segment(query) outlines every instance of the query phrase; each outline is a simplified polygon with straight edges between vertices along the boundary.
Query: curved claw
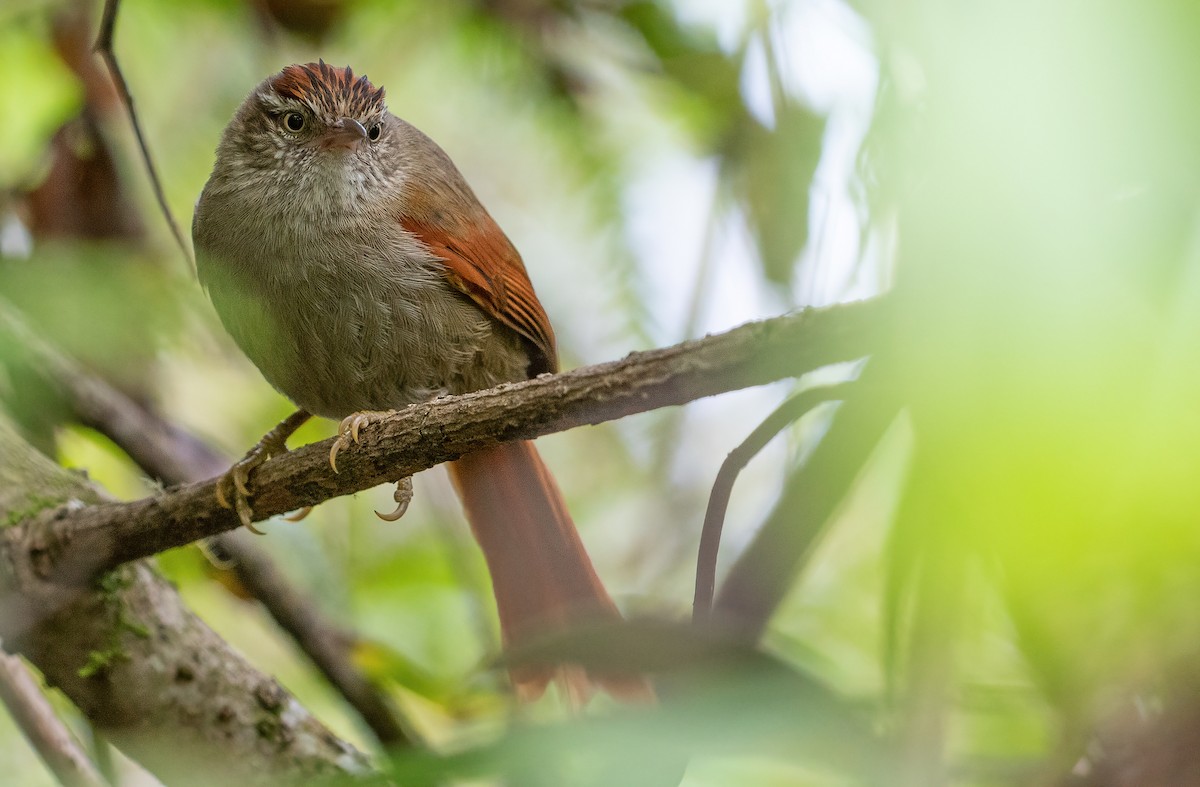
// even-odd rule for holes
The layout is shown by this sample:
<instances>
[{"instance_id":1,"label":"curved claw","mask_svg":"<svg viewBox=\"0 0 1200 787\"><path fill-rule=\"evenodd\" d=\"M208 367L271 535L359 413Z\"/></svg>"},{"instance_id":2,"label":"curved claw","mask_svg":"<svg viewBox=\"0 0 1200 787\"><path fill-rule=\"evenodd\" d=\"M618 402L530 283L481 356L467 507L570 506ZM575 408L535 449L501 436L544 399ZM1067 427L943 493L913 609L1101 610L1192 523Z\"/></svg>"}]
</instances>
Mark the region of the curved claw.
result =
<instances>
[{"instance_id":1,"label":"curved claw","mask_svg":"<svg viewBox=\"0 0 1200 787\"><path fill-rule=\"evenodd\" d=\"M312 512L312 506L306 506L298 510L282 517L285 520L291 522L298 522L306 518Z\"/></svg>"},{"instance_id":2,"label":"curved claw","mask_svg":"<svg viewBox=\"0 0 1200 787\"><path fill-rule=\"evenodd\" d=\"M398 503L396 509L389 513L385 514L378 511L374 511L375 515L381 520L388 522L393 522L399 520L406 513L408 506L408 502L401 502L403 503Z\"/></svg>"},{"instance_id":3,"label":"curved claw","mask_svg":"<svg viewBox=\"0 0 1200 787\"><path fill-rule=\"evenodd\" d=\"M287 452L286 441L298 428L311 418L311 414L301 409L284 419L269 432L216 483L215 494L218 504L223 508L235 510L242 525L255 534L266 535L253 525L253 514L249 501L252 494L248 485L250 477L254 470L273 457ZM232 487L232 506L227 489L227 485Z\"/></svg>"},{"instance_id":4,"label":"curved claw","mask_svg":"<svg viewBox=\"0 0 1200 787\"><path fill-rule=\"evenodd\" d=\"M215 496L218 503L222 508L235 510L243 526L260 536L266 534L252 525L253 513L248 499L253 495L248 487L249 474L267 460L268 454L256 447L226 473L218 482L215 488ZM227 487L232 487L232 502L228 491Z\"/></svg>"},{"instance_id":5,"label":"curved claw","mask_svg":"<svg viewBox=\"0 0 1200 787\"><path fill-rule=\"evenodd\" d=\"M355 445L360 443L360 431L363 426L370 423L371 414L363 412L350 415L343 419L338 428L338 438L331 448L329 457L330 465L335 474L339 472L336 463L336 458L340 451L350 446L351 440Z\"/></svg>"},{"instance_id":6,"label":"curved claw","mask_svg":"<svg viewBox=\"0 0 1200 787\"><path fill-rule=\"evenodd\" d=\"M252 519L252 511L248 502L244 497L236 497L236 509L239 519L244 527L257 535L266 535L265 532L254 526Z\"/></svg>"},{"instance_id":7,"label":"curved claw","mask_svg":"<svg viewBox=\"0 0 1200 787\"><path fill-rule=\"evenodd\" d=\"M232 506L229 502L224 490L226 478L222 477L217 483L215 489L215 496L218 503L222 508L228 509L232 509Z\"/></svg>"},{"instance_id":8,"label":"curved claw","mask_svg":"<svg viewBox=\"0 0 1200 787\"><path fill-rule=\"evenodd\" d=\"M251 494L247 485L249 474L251 468L247 468L248 458L234 466L231 474L235 488L239 494L248 498ZM261 463L260 460L255 466Z\"/></svg>"},{"instance_id":9,"label":"curved claw","mask_svg":"<svg viewBox=\"0 0 1200 787\"><path fill-rule=\"evenodd\" d=\"M335 474L339 473L336 463L336 458L341 449L343 440L340 436L330 449L329 462L332 469Z\"/></svg>"},{"instance_id":10,"label":"curved claw","mask_svg":"<svg viewBox=\"0 0 1200 787\"><path fill-rule=\"evenodd\" d=\"M395 491L393 497L397 504L396 509L387 514L383 514L377 511L373 512L383 521L392 522L396 521L404 515L413 497L413 487L411 477L406 477L397 482Z\"/></svg>"}]
</instances>

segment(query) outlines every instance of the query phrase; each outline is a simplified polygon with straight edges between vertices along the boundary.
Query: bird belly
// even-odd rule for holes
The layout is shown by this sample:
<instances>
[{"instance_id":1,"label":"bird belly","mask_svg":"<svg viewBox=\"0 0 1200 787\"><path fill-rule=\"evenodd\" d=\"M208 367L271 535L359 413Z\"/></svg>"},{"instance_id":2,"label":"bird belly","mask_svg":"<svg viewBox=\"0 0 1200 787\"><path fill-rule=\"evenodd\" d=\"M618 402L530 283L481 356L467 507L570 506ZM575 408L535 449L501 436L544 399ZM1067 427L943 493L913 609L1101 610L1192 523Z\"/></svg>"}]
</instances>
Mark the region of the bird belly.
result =
<instances>
[{"instance_id":1,"label":"bird belly","mask_svg":"<svg viewBox=\"0 0 1200 787\"><path fill-rule=\"evenodd\" d=\"M234 276L238 281L208 281L209 291L227 330L269 383L303 409L324 417L341 418L362 410L394 409L446 393L462 393L525 377L529 359L518 335L492 320L425 263L373 262L366 254L352 264L318 265L310 259L272 267L273 276L256 276L248 270Z\"/></svg>"}]
</instances>

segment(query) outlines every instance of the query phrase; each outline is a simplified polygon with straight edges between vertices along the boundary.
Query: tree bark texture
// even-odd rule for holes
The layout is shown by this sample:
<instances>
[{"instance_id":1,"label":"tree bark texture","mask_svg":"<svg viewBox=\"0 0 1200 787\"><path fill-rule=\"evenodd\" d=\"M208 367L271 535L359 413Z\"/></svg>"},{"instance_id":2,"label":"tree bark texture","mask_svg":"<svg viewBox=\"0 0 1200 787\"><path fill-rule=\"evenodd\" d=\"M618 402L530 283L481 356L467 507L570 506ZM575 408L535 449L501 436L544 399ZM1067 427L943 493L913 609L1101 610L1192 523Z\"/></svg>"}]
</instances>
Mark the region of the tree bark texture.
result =
<instances>
[{"instance_id":1,"label":"tree bark texture","mask_svg":"<svg viewBox=\"0 0 1200 787\"><path fill-rule=\"evenodd\" d=\"M366 757L328 731L270 677L258 671L186 608L173 587L146 561L136 561L97 576L67 576L46 570L54 563L51 546L38 530L14 525L38 510L49 512L49 522L81 506L100 503L102 495L81 476L58 467L18 437L9 424L0 419L0 591L0 626L8 632L5 645L23 654L42 672L48 684L59 687L108 739L168 784L278 784L368 770Z\"/></svg>"}]
</instances>

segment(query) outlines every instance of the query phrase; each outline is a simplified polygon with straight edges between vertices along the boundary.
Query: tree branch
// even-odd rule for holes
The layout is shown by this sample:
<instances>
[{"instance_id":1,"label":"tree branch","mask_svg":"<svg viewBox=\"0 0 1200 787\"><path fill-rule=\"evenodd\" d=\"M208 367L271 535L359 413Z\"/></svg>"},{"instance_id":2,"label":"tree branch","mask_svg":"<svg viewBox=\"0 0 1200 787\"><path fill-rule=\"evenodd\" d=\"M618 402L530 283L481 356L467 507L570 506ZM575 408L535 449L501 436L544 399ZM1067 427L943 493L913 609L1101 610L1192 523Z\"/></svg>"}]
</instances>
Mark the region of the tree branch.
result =
<instances>
[{"instance_id":1,"label":"tree branch","mask_svg":"<svg viewBox=\"0 0 1200 787\"><path fill-rule=\"evenodd\" d=\"M178 485L223 474L232 462L189 433L156 414L77 365L31 331L10 306L0 298L0 332L9 334L33 360L48 382L64 394L76 419L112 440L145 472L161 482ZM211 547L230 563L230 568L244 587L266 610L360 715L383 745L390 748L410 744L392 703L354 663L352 651L359 638L354 633L334 623L318 606L288 581L265 550L237 531L213 537Z\"/></svg>"},{"instance_id":2,"label":"tree branch","mask_svg":"<svg viewBox=\"0 0 1200 787\"><path fill-rule=\"evenodd\" d=\"M861 357L867 353L882 306L878 300L805 311L743 326L725 333L663 349L631 354L625 359L460 396L415 405L383 417L363 430L362 443L340 453L340 475L330 471L328 458L334 439L299 448L260 467L253 477L255 516L261 519L393 481L480 448L515 439L528 439L582 425L597 423L793 376L833 363ZM108 568L236 528L237 515L216 505L214 480L177 488L143 500L90 506L53 517L43 513L23 526L39 535L56 556L51 569L63 582L82 581Z\"/></svg>"},{"instance_id":3,"label":"tree branch","mask_svg":"<svg viewBox=\"0 0 1200 787\"><path fill-rule=\"evenodd\" d=\"M268 676L264 676L187 609L172 586L142 561L70 584L54 569L56 552L67 542L49 536L46 525L15 526L36 510L56 511L45 522L70 519L70 512L101 504L101 495L80 476L56 466L19 437L8 423L0 418L0 623L6 644L21 651L42 673L49 684L59 687L107 738L167 783L196 783L200 773L204 783L277 784L367 770L366 758L335 737Z\"/></svg>"},{"instance_id":4,"label":"tree branch","mask_svg":"<svg viewBox=\"0 0 1200 787\"><path fill-rule=\"evenodd\" d=\"M242 531L225 533L214 540L214 548L230 557L235 575L250 594L261 602L276 622L295 642L361 717L384 746L394 750L415 744L405 732L395 706L388 698L355 663L352 651L360 640L356 633L336 624L291 583L265 551L249 541L255 536Z\"/></svg>"},{"instance_id":5,"label":"tree branch","mask_svg":"<svg viewBox=\"0 0 1200 787\"><path fill-rule=\"evenodd\" d=\"M7 708L18 726L50 770L64 787L108 787L105 780L55 711L26 666L16 657L0 651L0 699Z\"/></svg>"}]
</instances>

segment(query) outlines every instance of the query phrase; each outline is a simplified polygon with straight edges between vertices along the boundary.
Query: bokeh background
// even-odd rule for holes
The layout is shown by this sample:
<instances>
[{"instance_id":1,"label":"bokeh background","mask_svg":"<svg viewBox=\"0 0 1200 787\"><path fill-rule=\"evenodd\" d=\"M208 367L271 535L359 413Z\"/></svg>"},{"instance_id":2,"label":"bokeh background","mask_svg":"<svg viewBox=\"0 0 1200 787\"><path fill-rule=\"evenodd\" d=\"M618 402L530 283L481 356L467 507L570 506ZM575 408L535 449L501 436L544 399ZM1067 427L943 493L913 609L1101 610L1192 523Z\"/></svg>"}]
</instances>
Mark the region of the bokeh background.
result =
<instances>
[{"instance_id":1,"label":"bokeh background","mask_svg":"<svg viewBox=\"0 0 1200 787\"><path fill-rule=\"evenodd\" d=\"M514 716L489 660L499 645L486 571L442 471L421 474L410 513L390 526L370 514L391 507L386 488L323 504L304 523L269 522L263 545L333 616L364 635L356 660L393 696L436 752L481 751L478 769L525 774L511 783L629 783L664 758L688 784L1195 784L1196 699L1200 576L1197 348L1200 12L1191 2L876 2L872 0L330 0L167 3L124 1L115 41L173 216L186 229L222 127L254 84L290 62L349 64L387 89L389 109L431 134L451 155L521 252L557 331L564 368L617 358L796 309L884 295L890 306L865 364L540 439L600 572L626 613L676 621L689 615L696 549L709 489L724 456L796 387L862 376L857 407L822 408L799 422L748 465L732 498L720 565L722 573L768 520L821 530L759 647L770 663L722 675L686 713L586 727L550 699ZM0 18L0 292L53 344L233 457L291 410L225 337L154 204L125 116L90 48L100 8L95 3L7 0ZM371 749L370 734L252 599L197 547L165 553L158 562L196 612L343 736ZM101 435L71 423L63 406L14 360L0 379L0 397L31 441L125 499L153 492L141 471ZM828 522L808 522L781 492L799 483L821 437L823 450L848 457ZM0 771L24 786L54 782L1 713ZM574 751L577 759L535 777L537 762ZM330 436L332 423L309 424L293 442ZM855 454L846 433L865 423L867 454ZM430 774L450 766L433 758L400 766ZM839 733L843 716L871 731L862 739ZM800 680L820 697L784 689Z\"/></svg>"}]
</instances>

